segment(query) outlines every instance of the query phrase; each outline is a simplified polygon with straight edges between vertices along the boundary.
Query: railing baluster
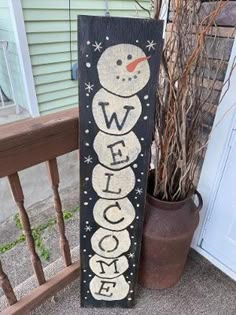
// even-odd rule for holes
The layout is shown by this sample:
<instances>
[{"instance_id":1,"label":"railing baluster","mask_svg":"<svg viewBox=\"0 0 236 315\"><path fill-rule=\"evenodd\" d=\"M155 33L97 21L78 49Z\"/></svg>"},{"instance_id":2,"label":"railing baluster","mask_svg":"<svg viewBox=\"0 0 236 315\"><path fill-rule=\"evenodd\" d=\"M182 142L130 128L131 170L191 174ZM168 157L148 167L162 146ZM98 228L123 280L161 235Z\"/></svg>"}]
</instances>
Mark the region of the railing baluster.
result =
<instances>
[{"instance_id":1,"label":"railing baluster","mask_svg":"<svg viewBox=\"0 0 236 315\"><path fill-rule=\"evenodd\" d=\"M50 181L53 192L54 200L54 204L57 216L57 221L59 230L60 238L60 244L62 255L64 259L64 263L66 267L72 264L70 249L68 241L65 234L65 226L62 209L61 201L58 189L59 185L59 174L58 170L57 161L56 159L53 159L46 162L47 164L49 181Z\"/></svg>"},{"instance_id":2,"label":"railing baluster","mask_svg":"<svg viewBox=\"0 0 236 315\"><path fill-rule=\"evenodd\" d=\"M26 239L29 249L31 253L31 259L35 274L37 278L39 285L40 285L46 282L41 262L37 253L36 253L34 241L31 231L30 223L29 218L24 206L24 197L18 173L14 173L16 174L9 175L8 178L11 189L12 194L15 201L19 210L19 211L21 222Z\"/></svg>"},{"instance_id":3,"label":"railing baluster","mask_svg":"<svg viewBox=\"0 0 236 315\"><path fill-rule=\"evenodd\" d=\"M1 286L4 293L7 299L9 305L12 305L16 303L17 301L16 297L14 293L13 289L7 276L4 272L2 268L2 264L0 260L0 286Z\"/></svg>"}]
</instances>

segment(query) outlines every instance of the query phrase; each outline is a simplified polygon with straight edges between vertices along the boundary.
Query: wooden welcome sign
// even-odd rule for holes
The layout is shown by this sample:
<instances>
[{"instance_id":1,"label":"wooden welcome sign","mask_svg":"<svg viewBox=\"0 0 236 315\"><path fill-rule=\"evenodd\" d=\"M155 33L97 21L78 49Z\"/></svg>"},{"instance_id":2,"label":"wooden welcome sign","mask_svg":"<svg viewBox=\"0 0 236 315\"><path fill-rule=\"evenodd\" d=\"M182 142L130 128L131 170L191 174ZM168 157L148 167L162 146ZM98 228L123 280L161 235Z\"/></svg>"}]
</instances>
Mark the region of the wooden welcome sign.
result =
<instances>
[{"instance_id":1,"label":"wooden welcome sign","mask_svg":"<svg viewBox=\"0 0 236 315\"><path fill-rule=\"evenodd\" d=\"M122 18L78 16L79 70L80 163L81 203L81 304L85 307L132 307L134 302L135 287L138 275L138 267L142 233L149 156L154 124L155 106L155 97L162 45L162 21Z\"/></svg>"}]
</instances>

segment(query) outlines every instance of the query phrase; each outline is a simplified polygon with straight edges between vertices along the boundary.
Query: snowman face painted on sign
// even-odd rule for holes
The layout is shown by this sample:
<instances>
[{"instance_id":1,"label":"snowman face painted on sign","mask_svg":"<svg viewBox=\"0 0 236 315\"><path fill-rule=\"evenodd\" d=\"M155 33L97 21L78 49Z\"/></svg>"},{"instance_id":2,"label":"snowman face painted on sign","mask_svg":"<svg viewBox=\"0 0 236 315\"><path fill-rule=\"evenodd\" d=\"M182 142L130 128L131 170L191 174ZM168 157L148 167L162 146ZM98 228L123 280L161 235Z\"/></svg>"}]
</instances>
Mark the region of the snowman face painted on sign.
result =
<instances>
[{"instance_id":1,"label":"snowman face painted on sign","mask_svg":"<svg viewBox=\"0 0 236 315\"><path fill-rule=\"evenodd\" d=\"M99 60L97 66L99 79L102 86L108 91L115 94L120 96L127 97L135 94L139 91L143 89L148 82L150 77L150 69L149 65L148 60L151 56L146 56L144 52L138 47L134 45L130 44L119 44L108 48L104 51Z\"/></svg>"}]
</instances>

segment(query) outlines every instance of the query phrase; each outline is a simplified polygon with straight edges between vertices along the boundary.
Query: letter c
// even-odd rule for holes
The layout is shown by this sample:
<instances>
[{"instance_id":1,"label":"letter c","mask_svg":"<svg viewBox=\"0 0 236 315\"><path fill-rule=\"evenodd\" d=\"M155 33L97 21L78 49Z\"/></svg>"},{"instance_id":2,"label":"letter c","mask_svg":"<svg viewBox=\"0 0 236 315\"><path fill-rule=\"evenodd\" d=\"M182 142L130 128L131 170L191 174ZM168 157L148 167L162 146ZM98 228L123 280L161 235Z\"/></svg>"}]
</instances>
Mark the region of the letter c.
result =
<instances>
[{"instance_id":1,"label":"letter c","mask_svg":"<svg viewBox=\"0 0 236 315\"><path fill-rule=\"evenodd\" d=\"M113 224L117 224L123 221L124 219L124 217L123 217L120 219L115 221L111 221L107 216L107 212L112 208L116 208L115 207L119 209L120 211L121 209L121 208L118 202L115 203L115 204L108 206L104 211L104 215L103 213L105 220L106 220L110 223Z\"/></svg>"}]
</instances>

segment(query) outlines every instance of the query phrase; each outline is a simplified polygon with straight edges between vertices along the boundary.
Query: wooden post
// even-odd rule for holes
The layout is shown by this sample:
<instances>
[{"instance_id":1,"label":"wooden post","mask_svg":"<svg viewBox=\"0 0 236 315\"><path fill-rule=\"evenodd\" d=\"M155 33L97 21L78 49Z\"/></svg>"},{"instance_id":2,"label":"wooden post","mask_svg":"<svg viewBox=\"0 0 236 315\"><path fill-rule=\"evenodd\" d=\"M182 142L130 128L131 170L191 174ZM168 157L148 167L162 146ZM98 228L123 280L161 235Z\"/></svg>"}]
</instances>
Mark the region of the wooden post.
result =
<instances>
[{"instance_id":1,"label":"wooden post","mask_svg":"<svg viewBox=\"0 0 236 315\"><path fill-rule=\"evenodd\" d=\"M2 268L2 264L0 260L0 286L1 286L4 293L7 299L9 305L12 305L16 303L17 301L16 297L14 293L13 289L7 276L4 272Z\"/></svg>"},{"instance_id":2,"label":"wooden post","mask_svg":"<svg viewBox=\"0 0 236 315\"><path fill-rule=\"evenodd\" d=\"M61 201L58 189L59 185L59 174L58 169L57 162L56 158L46 162L47 164L49 181L50 181L53 192L54 199L54 203L57 216L57 221L59 230L60 238L60 245L62 254L64 261L65 266L68 266L72 264L70 249L68 241L65 234L65 227L62 209Z\"/></svg>"},{"instance_id":3,"label":"wooden post","mask_svg":"<svg viewBox=\"0 0 236 315\"><path fill-rule=\"evenodd\" d=\"M37 278L39 285L45 283L45 278L43 270L40 259L37 253L36 253L34 241L31 231L30 223L28 215L24 206L24 197L18 173L14 174L10 175L9 174L8 179L13 197L19 210L20 218L24 233L29 249L31 253L31 259L35 274Z\"/></svg>"}]
</instances>

